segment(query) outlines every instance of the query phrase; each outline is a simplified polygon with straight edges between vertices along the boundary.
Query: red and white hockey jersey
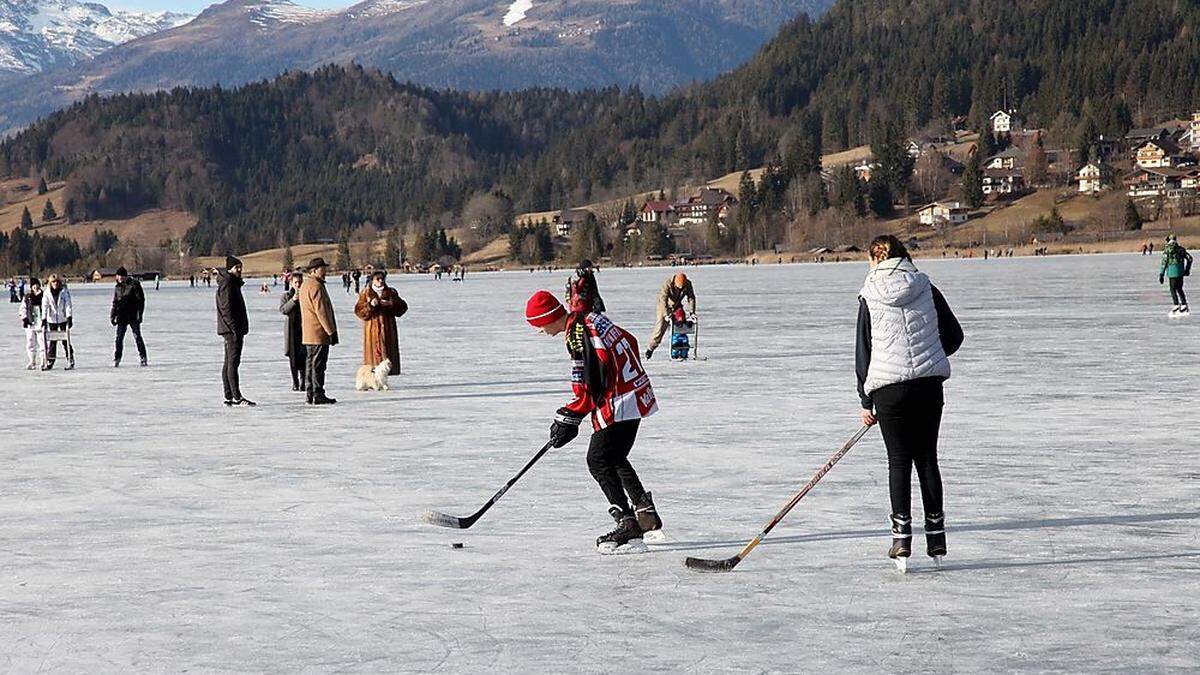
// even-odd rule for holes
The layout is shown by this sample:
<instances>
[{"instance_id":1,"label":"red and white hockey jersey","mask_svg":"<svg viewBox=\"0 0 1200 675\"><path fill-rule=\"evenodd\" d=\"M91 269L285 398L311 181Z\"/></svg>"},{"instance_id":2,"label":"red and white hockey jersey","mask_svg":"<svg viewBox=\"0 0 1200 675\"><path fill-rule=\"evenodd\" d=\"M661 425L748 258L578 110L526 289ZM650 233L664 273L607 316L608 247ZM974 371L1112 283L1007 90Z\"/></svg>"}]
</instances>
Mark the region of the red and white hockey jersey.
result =
<instances>
[{"instance_id":1,"label":"red and white hockey jersey","mask_svg":"<svg viewBox=\"0 0 1200 675\"><path fill-rule=\"evenodd\" d=\"M658 409L650 378L641 365L638 343L635 337L615 324L603 314L594 313L569 315L566 334L567 348L573 359L572 388L575 398L564 408L581 417L591 413L595 431L619 422L640 419L654 414Z\"/></svg>"}]
</instances>

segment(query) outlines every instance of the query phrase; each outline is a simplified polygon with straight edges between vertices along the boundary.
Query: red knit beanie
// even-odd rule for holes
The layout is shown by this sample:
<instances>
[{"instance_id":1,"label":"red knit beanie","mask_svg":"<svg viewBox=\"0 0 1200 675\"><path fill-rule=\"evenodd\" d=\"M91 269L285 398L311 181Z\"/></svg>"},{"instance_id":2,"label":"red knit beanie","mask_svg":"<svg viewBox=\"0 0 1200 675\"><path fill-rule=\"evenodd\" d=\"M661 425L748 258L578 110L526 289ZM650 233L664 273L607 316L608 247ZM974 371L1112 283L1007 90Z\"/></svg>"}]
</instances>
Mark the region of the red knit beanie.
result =
<instances>
[{"instance_id":1,"label":"red knit beanie","mask_svg":"<svg viewBox=\"0 0 1200 675\"><path fill-rule=\"evenodd\" d=\"M541 328L554 322L566 314L566 310L558 299L548 291L539 290L530 297L526 306L526 319L534 328Z\"/></svg>"}]
</instances>

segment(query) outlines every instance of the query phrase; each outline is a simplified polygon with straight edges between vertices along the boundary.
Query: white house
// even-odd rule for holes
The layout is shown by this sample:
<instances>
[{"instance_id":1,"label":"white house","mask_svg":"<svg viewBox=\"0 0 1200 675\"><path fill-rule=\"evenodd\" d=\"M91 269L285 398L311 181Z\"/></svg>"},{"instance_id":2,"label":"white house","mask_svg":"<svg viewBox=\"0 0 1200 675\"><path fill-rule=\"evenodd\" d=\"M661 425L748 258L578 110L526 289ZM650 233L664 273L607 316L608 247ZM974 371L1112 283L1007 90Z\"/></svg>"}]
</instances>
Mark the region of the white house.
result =
<instances>
[{"instance_id":1,"label":"white house","mask_svg":"<svg viewBox=\"0 0 1200 675\"><path fill-rule=\"evenodd\" d=\"M997 135L1008 134L1015 130L1022 128L1022 120L1017 116L1016 111L1012 110L1009 111L999 110L992 114L990 118L993 134Z\"/></svg>"},{"instance_id":2,"label":"white house","mask_svg":"<svg viewBox=\"0 0 1200 675\"><path fill-rule=\"evenodd\" d=\"M1111 172L1106 165L1095 162L1087 164L1078 171L1077 176L1080 193L1089 194L1096 194L1111 188Z\"/></svg>"},{"instance_id":3,"label":"white house","mask_svg":"<svg viewBox=\"0 0 1200 675\"><path fill-rule=\"evenodd\" d=\"M1028 156L1028 153L1020 147L1013 145L998 154L988 157L983 166L984 169L1020 169L1025 167Z\"/></svg>"},{"instance_id":4,"label":"white house","mask_svg":"<svg viewBox=\"0 0 1200 675\"><path fill-rule=\"evenodd\" d=\"M1140 168L1165 168L1175 166L1181 162L1180 149L1175 142L1165 137L1159 137L1143 142L1134 149L1134 158L1136 166Z\"/></svg>"},{"instance_id":5,"label":"white house","mask_svg":"<svg viewBox=\"0 0 1200 675\"><path fill-rule=\"evenodd\" d=\"M964 223L968 220L968 209L958 201L952 202L936 202L924 207L918 211L918 220L922 225L935 226L945 223L956 225Z\"/></svg>"}]
</instances>

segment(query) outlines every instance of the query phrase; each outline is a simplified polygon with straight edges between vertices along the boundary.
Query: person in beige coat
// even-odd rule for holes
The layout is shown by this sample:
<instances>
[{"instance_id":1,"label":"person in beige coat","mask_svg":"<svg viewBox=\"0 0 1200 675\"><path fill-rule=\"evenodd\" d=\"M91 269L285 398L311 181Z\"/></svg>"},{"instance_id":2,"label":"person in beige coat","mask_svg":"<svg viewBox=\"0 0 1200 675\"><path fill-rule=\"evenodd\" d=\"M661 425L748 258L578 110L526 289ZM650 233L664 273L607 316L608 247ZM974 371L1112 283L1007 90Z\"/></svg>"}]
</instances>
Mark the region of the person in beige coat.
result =
<instances>
[{"instance_id":1,"label":"person in beige coat","mask_svg":"<svg viewBox=\"0 0 1200 675\"><path fill-rule=\"evenodd\" d=\"M308 404L317 405L335 404L336 400L326 396L324 386L330 346L338 345L338 332L332 304L325 285L325 279L328 267L323 258L317 257L310 262L308 271L299 292L302 328L302 342L306 349L306 399Z\"/></svg>"},{"instance_id":2,"label":"person in beige coat","mask_svg":"<svg viewBox=\"0 0 1200 675\"><path fill-rule=\"evenodd\" d=\"M644 356L649 359L662 340L671 323L671 316L678 309L683 309L688 319L694 321L696 314L696 296L691 282L684 273L678 273L664 283L658 294L656 305L656 322L650 342Z\"/></svg>"}]
</instances>

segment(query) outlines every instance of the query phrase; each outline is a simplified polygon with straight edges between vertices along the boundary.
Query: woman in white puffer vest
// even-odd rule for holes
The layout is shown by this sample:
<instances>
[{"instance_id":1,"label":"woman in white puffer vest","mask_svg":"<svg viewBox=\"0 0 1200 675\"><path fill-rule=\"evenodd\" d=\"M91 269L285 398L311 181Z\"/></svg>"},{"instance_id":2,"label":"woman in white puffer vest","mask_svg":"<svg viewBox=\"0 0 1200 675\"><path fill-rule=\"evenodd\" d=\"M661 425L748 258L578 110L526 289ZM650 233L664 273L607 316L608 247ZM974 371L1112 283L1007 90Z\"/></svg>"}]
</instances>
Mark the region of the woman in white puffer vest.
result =
<instances>
[{"instance_id":1,"label":"woman in white puffer vest","mask_svg":"<svg viewBox=\"0 0 1200 675\"><path fill-rule=\"evenodd\" d=\"M864 425L880 424L888 455L893 543L888 555L904 570L911 551L912 529L911 506L911 474L915 464L921 488L928 554L938 561L946 552L941 476L937 461L937 447L943 403L943 383L951 374L948 357L958 350L963 340L962 329L939 290L916 268L903 244L891 234L875 238L869 248L871 268L860 294L856 354L856 371Z\"/></svg>"}]
</instances>

